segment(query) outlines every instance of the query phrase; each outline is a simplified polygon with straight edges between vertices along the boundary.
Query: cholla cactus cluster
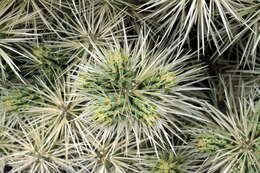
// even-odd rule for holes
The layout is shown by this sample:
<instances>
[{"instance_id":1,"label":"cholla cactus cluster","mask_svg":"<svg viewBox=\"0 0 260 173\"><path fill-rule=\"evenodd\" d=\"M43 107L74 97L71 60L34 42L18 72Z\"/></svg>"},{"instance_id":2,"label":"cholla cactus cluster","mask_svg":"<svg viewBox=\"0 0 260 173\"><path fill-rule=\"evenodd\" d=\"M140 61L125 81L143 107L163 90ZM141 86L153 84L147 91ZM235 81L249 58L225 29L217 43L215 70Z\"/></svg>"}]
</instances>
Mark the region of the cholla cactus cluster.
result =
<instances>
[{"instance_id":1,"label":"cholla cactus cluster","mask_svg":"<svg viewBox=\"0 0 260 173\"><path fill-rule=\"evenodd\" d=\"M27 108L32 100L34 99L34 95L26 88L16 88L12 89L9 89L9 91L6 91L6 95L1 97L1 108L6 112L18 112L22 111L22 110Z\"/></svg>"},{"instance_id":2,"label":"cholla cactus cluster","mask_svg":"<svg viewBox=\"0 0 260 173\"><path fill-rule=\"evenodd\" d=\"M156 93L167 94L172 87L174 86L175 76L174 72L166 71L156 71L151 74L141 81L138 81L138 71L141 71L142 66L138 64L134 65L137 67L133 66L130 58L120 52L115 52L108 56L105 67L101 67L103 71L84 73L80 76L80 88L83 89L86 93L93 94L93 97L97 97L93 108L95 113L93 115L97 122L117 123L128 118L133 118L140 122L143 122L148 125L153 126L157 119L157 105L151 100L155 99L160 100L160 97L156 98ZM153 93L152 98L149 99L149 92Z\"/></svg>"},{"instance_id":3,"label":"cholla cactus cluster","mask_svg":"<svg viewBox=\"0 0 260 173\"><path fill-rule=\"evenodd\" d=\"M159 158L157 161L152 163L150 167L151 167L151 172L154 173L175 173L190 172L194 172L194 170L198 170L199 166L198 165L201 161L201 160L200 156L195 154L196 153L191 150L193 149L186 146L185 147L177 148L176 149L174 154L172 151L167 151L167 150L160 153Z\"/></svg>"},{"instance_id":4,"label":"cholla cactus cluster","mask_svg":"<svg viewBox=\"0 0 260 173\"><path fill-rule=\"evenodd\" d=\"M182 164L184 161L184 159L180 157L174 156L174 153L169 152L169 154L168 154L166 154L165 158L160 158L160 159L154 168L154 171L152 171L156 173L167 172L179 172L183 171ZM168 155L168 159L167 156L167 155Z\"/></svg>"},{"instance_id":5,"label":"cholla cactus cluster","mask_svg":"<svg viewBox=\"0 0 260 173\"><path fill-rule=\"evenodd\" d=\"M214 171L218 170L232 172L258 172L259 168L259 155L260 151L259 124L259 99L255 103L254 99L255 92L252 97L252 95L246 96L243 90L239 92L239 98L236 100L234 97L235 94L232 90L230 91L225 90L226 99L226 111L222 113L214 107L209 105L209 109L211 110L211 116L214 121L206 128L200 129L193 129L194 136L193 145L201 152L205 154L209 158L208 163L210 165L212 164L209 171ZM240 105L238 106L228 107L231 105L236 105ZM215 164L216 161L219 164Z\"/></svg>"},{"instance_id":6,"label":"cholla cactus cluster","mask_svg":"<svg viewBox=\"0 0 260 173\"><path fill-rule=\"evenodd\" d=\"M260 173L260 59L259 55L260 45L260 0L254 0L88 0L2 0L0 10L0 173L161 173Z\"/></svg>"}]
</instances>

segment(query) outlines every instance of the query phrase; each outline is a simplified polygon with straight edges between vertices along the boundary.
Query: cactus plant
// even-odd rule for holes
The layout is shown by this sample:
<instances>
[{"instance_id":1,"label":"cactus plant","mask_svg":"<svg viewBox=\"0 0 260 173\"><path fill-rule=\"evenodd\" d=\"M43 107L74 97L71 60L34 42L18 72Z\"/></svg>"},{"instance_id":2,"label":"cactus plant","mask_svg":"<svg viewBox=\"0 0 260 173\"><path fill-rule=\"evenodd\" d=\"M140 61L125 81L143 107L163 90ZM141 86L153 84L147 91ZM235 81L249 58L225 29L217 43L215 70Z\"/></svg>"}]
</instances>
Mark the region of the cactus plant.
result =
<instances>
[{"instance_id":1,"label":"cactus plant","mask_svg":"<svg viewBox=\"0 0 260 173\"><path fill-rule=\"evenodd\" d=\"M225 83L222 83L225 90L226 110L223 112L212 106L208 105L209 117L212 121L211 125L200 127L197 130L193 129L195 136L192 143L200 152L205 154L209 158L206 163L210 165L209 172L221 171L222 172L237 172L241 173L254 172L259 172L260 168L259 161L259 148L260 144L259 137L260 132L259 129L259 109L256 103L254 103L254 95L248 96L241 89L240 97L233 97L234 93L230 89L228 93Z\"/></svg>"},{"instance_id":2,"label":"cactus plant","mask_svg":"<svg viewBox=\"0 0 260 173\"><path fill-rule=\"evenodd\" d=\"M70 162L64 159L65 147L64 149L62 141L49 142L47 139L48 135L44 129L40 129L35 127L29 126L23 123L20 126L21 131L13 130L7 134L9 139L15 143L15 147L11 149L10 154L6 158L7 165L10 165L12 168L11 172L38 172L42 173L49 172L55 172L60 173L64 170L71 172L75 172Z\"/></svg>"},{"instance_id":3,"label":"cactus plant","mask_svg":"<svg viewBox=\"0 0 260 173\"><path fill-rule=\"evenodd\" d=\"M176 146L175 153L169 150L162 151L159 155L159 160L157 159L151 166L151 171L149 172L156 173L190 173L198 171L199 167L198 165L201 164L201 159L199 155L191 148L187 146Z\"/></svg>"},{"instance_id":4,"label":"cactus plant","mask_svg":"<svg viewBox=\"0 0 260 173\"><path fill-rule=\"evenodd\" d=\"M159 137L159 141L164 145L164 143L170 143L170 136L167 132L168 130L177 136L176 129L178 132L180 124L177 119L179 115L197 120L201 119L199 110L195 106L191 111L188 107L189 103L185 95L180 95L182 90L189 89L188 85L188 81L196 82L196 80L202 80L201 75L201 71L204 67L199 64L195 64L196 71L189 67L183 68L179 66L185 64L187 60L192 58L191 55L180 55L178 61L168 54L168 50L164 50L160 49L156 50L146 51L146 45L142 44L147 40L142 40L142 42L137 42L134 47L130 47L132 43L126 39L124 42L125 47L121 48L117 41L108 49L100 49L96 51L89 63L81 65L81 71L78 76L75 76L76 86L79 90L79 94L85 96L89 101L86 113L89 118L89 125L93 130L102 130L103 136L112 133L117 133L120 137L122 133L136 133L136 141L142 140L145 137L149 137L153 145L158 145L155 138ZM201 102L195 96L194 102ZM169 59L172 59L171 64L168 64ZM183 82L187 83L186 85L179 85ZM191 87L191 89L196 89L196 87ZM177 99L182 100L180 103Z\"/></svg>"},{"instance_id":5,"label":"cactus plant","mask_svg":"<svg viewBox=\"0 0 260 173\"><path fill-rule=\"evenodd\" d=\"M136 148L135 138L132 134L129 139L129 143L127 145L122 137L116 145L113 140L114 140L112 135L106 139L99 139L95 138L91 140L90 145L86 146L83 150L80 157L76 158L76 162L80 167L79 173L88 171L102 173L111 173L109 172L119 173L141 172L140 168L143 164L144 158L142 151L143 150L137 151ZM142 141L142 143L144 142L146 141Z\"/></svg>"},{"instance_id":6,"label":"cactus plant","mask_svg":"<svg viewBox=\"0 0 260 173\"><path fill-rule=\"evenodd\" d=\"M259 102L260 98L259 47L259 0L1 0L0 9L0 173L184 173L259 173L259 139L260 131Z\"/></svg>"}]
</instances>

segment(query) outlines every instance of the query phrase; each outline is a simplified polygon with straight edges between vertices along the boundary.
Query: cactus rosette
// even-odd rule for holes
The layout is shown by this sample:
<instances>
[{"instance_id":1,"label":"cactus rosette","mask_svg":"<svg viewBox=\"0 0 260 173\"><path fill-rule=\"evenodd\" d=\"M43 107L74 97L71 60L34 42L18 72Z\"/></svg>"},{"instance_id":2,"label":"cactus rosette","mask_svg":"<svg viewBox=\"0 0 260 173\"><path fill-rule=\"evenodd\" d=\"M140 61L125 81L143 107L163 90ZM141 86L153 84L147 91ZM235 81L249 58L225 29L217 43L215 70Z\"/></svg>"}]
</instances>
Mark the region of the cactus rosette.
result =
<instances>
[{"instance_id":1,"label":"cactus rosette","mask_svg":"<svg viewBox=\"0 0 260 173\"><path fill-rule=\"evenodd\" d=\"M110 50L105 48L97 50L92 56L93 62L90 58L89 63L81 65L79 75L75 77L76 86L79 90L78 94L85 96L86 100L89 100L85 113L88 117L90 131L102 130L99 134L116 133L119 135L123 133L137 133L137 141L150 136L153 145L158 145L154 138L161 136L159 140L163 143L170 143L169 137L172 135L165 131L169 130L175 135L176 126L179 126L180 122L176 121L176 116L181 115L199 120L200 114L195 105L191 115L190 112L188 97L182 94L181 90L185 90L188 84L185 82L192 81L201 80L201 69L203 69L200 64L194 65L198 67L198 70L194 70L188 67L180 67L180 64L185 64L186 60L192 58L190 55L182 55L183 57L177 60L173 58L172 64L168 64L166 58L172 57L164 50L152 51L146 53L140 54L141 51L145 52L146 46L137 44L132 48L127 47L132 43L125 39L125 45L130 44L124 48L120 47L115 41L115 47L111 47ZM195 102L199 102L199 99L194 98ZM183 82L187 85L178 85Z\"/></svg>"}]
</instances>

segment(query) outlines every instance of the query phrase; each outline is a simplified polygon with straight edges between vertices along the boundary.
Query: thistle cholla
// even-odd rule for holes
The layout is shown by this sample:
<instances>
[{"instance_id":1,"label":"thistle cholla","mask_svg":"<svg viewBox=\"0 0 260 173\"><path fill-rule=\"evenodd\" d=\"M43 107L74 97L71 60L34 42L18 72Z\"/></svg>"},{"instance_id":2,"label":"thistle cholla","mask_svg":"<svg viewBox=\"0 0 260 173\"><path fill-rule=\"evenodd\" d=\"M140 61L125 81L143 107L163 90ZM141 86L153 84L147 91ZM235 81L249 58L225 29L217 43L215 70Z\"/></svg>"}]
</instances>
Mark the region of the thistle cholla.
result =
<instances>
[{"instance_id":1,"label":"thistle cholla","mask_svg":"<svg viewBox=\"0 0 260 173\"><path fill-rule=\"evenodd\" d=\"M35 72L33 73L34 75L36 74L39 76L44 74L48 76L49 78L53 78L55 76L52 74L56 73L60 73L64 70L66 62L66 57L62 56L60 56L57 52L56 53L54 48L50 48L49 46L45 45L34 46L29 55L31 57L31 61L27 61L25 65L24 64L24 69L30 73Z\"/></svg>"},{"instance_id":2,"label":"thistle cholla","mask_svg":"<svg viewBox=\"0 0 260 173\"><path fill-rule=\"evenodd\" d=\"M226 112L224 113L212 106L208 105L209 116L211 120L206 126L201 126L197 129L193 129L192 133L196 133L192 143L198 151L205 154L208 158L205 165L210 166L209 171L212 172L217 171L235 173L248 173L259 172L260 168L259 161L260 157L260 137L259 139L260 131L259 127L260 117L259 109L254 102L254 95L247 96L244 92L244 87L242 84L242 88L239 93L239 97L235 99L234 92L230 89L224 88L226 104ZM225 87L225 82L221 84ZM218 164L214 163L218 162Z\"/></svg>"},{"instance_id":3,"label":"thistle cholla","mask_svg":"<svg viewBox=\"0 0 260 173\"><path fill-rule=\"evenodd\" d=\"M260 140L256 138L255 140L249 141L245 140L240 143L238 143L234 141L235 139L230 135L226 134L228 133L219 135L221 134L214 132L216 133L208 134L203 134L199 136L196 140L196 144L195 144L199 151L213 157L219 155L224 155L230 151L235 150L239 153L241 153L242 158L242 154L246 154L248 152L252 153L253 157L252 158L248 157L249 158L245 157L244 159L236 161L235 162L230 171L233 173L241 172L242 170L242 173L254 173L258 171L259 170L257 160L259 160L260 158L259 156L260 152ZM221 135L225 136L221 138ZM255 133L259 133L259 128L258 131L258 132Z\"/></svg>"},{"instance_id":4,"label":"thistle cholla","mask_svg":"<svg viewBox=\"0 0 260 173\"><path fill-rule=\"evenodd\" d=\"M173 153L170 151L162 153L160 158L156 164L153 169L153 173L169 173L182 172L184 171L182 165L185 161L185 159L179 156L177 156Z\"/></svg>"},{"instance_id":5,"label":"thistle cholla","mask_svg":"<svg viewBox=\"0 0 260 173\"><path fill-rule=\"evenodd\" d=\"M84 148L81 154L81 156L75 159L76 165L80 167L80 172L84 172L88 171L92 172L109 173L111 172L116 173L137 173L141 172L141 170L145 165L146 154L151 152L145 148L141 148L141 154L137 155L137 150L136 145L135 138L132 134L129 139L129 144L126 145L124 138L124 136L121 136L121 140L118 141L118 143L114 143L114 137L112 136L106 139L96 139L95 137L90 141L90 145ZM142 144L146 143L142 140ZM127 153L125 149L125 148L127 148Z\"/></svg>"},{"instance_id":6,"label":"thistle cholla","mask_svg":"<svg viewBox=\"0 0 260 173\"><path fill-rule=\"evenodd\" d=\"M228 148L233 145L230 141L221 138L216 135L215 136L213 131L212 134L209 133L198 136L195 141L196 144L195 144L199 150L200 151L210 155L214 155L217 154L218 151L224 148Z\"/></svg>"},{"instance_id":7,"label":"thistle cholla","mask_svg":"<svg viewBox=\"0 0 260 173\"><path fill-rule=\"evenodd\" d=\"M195 97L192 100L184 94L188 90L199 90L191 85L199 80L203 80L202 73L203 65L195 63L190 66L186 65L186 60L191 60L193 55L188 55L178 51L175 48L163 49L163 44L153 48L148 48L150 47L148 39L146 35L141 34L136 41L128 40L126 35L122 45L122 40L116 40L111 44L109 48L99 47L93 43L94 51L92 51L91 56L85 64L81 64L78 76L74 77L76 86L78 90L77 94L84 96L88 104L86 105L84 114L87 118L89 131L95 132L105 138L109 134L118 134L114 136L124 135L126 140L130 134L136 133L135 137L138 145L138 141L149 138L152 145L163 147L167 143L172 146L170 139L173 134L180 137L175 130L179 130L182 123L177 117L182 117L183 120L198 119L202 120L199 108L195 106L191 109L190 102L200 103L199 99ZM172 51L176 51L176 54L171 54ZM157 146L153 148L157 151ZM159 138L159 144L156 138ZM176 56L180 56L177 60Z\"/></svg>"},{"instance_id":8,"label":"thistle cholla","mask_svg":"<svg viewBox=\"0 0 260 173\"><path fill-rule=\"evenodd\" d=\"M260 0L1 0L0 11L0 173L154 173L260 173L260 104L254 104L259 97L259 42ZM228 86L235 86L228 89L226 83L216 90L218 82L203 81L219 74L232 74L232 83ZM250 96L252 87L257 87L258 97ZM236 81L238 76L247 82L245 86ZM205 68L204 64L209 64L209 69ZM240 70L248 75L240 75ZM240 89L245 92L239 96ZM208 97L209 91L215 93Z\"/></svg>"},{"instance_id":9,"label":"thistle cholla","mask_svg":"<svg viewBox=\"0 0 260 173\"><path fill-rule=\"evenodd\" d=\"M143 122L148 125L153 125L156 121L158 117L157 114L157 109L156 104L149 100L149 96L145 97L138 94L138 91L153 91L164 94L167 94L174 84L174 72L167 71L155 72L148 77L148 78L141 82L136 81L137 76L140 69L134 69L131 63L130 57L125 56L124 54L118 51L107 57L107 62L106 66L102 72L90 72L86 74L83 74L80 78L82 81L81 87L85 89L88 92L94 95L98 95L96 103L94 107L95 112L93 116L98 122L107 122L109 123L118 122L127 118L127 116L132 116L138 121ZM153 99L160 99L153 96Z\"/></svg>"},{"instance_id":10,"label":"thistle cholla","mask_svg":"<svg viewBox=\"0 0 260 173\"><path fill-rule=\"evenodd\" d=\"M1 111L6 112L14 113L14 112L18 113L28 108L33 99L37 98L36 97L27 87L29 86L21 86L23 87L13 88L7 89L6 95L2 96L0 100L0 104L2 109L0 109Z\"/></svg>"},{"instance_id":11,"label":"thistle cholla","mask_svg":"<svg viewBox=\"0 0 260 173\"><path fill-rule=\"evenodd\" d=\"M151 170L147 169L152 173L190 173L199 172L198 170L203 161L202 157L200 157L196 151L186 145L177 145L175 148L175 153L170 150L166 150L162 151L159 153L159 157L155 159L151 163Z\"/></svg>"}]
</instances>

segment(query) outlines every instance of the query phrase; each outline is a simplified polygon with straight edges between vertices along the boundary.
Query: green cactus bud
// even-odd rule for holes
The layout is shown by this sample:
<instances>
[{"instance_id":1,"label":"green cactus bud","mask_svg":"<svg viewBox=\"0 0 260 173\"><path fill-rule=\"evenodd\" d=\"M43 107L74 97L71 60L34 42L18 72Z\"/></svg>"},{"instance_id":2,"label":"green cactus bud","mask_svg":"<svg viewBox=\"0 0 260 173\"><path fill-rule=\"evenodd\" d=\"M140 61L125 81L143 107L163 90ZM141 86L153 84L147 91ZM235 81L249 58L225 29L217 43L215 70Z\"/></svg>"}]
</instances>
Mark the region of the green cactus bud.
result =
<instances>
[{"instance_id":1,"label":"green cactus bud","mask_svg":"<svg viewBox=\"0 0 260 173\"><path fill-rule=\"evenodd\" d=\"M174 78L176 73L167 71L155 72L150 75L139 84L136 80L139 71L133 67L130 58L126 56L122 52L116 51L106 57L107 62L100 71L89 71L85 74L81 74L78 79L78 87L97 98L94 108L95 112L93 116L97 122L107 122L105 123L119 122L119 120L123 120L130 116L138 121L148 125L153 125L157 120L157 106L147 97L142 96L138 94L138 91L144 91L164 93L175 84ZM104 92L107 96L102 96Z\"/></svg>"},{"instance_id":2,"label":"green cactus bud","mask_svg":"<svg viewBox=\"0 0 260 173\"><path fill-rule=\"evenodd\" d=\"M106 122L108 123L117 122L120 120L125 120L129 115L136 119L137 120L144 123L148 125L151 125L156 122L157 116L156 114L157 110L155 105L151 104L149 104L145 102L139 98L132 98L129 100L123 95L115 94L111 94L105 97L100 97L97 101L95 107L94 106L95 113L93 116L96 121L99 122Z\"/></svg>"},{"instance_id":3,"label":"green cactus bud","mask_svg":"<svg viewBox=\"0 0 260 173\"><path fill-rule=\"evenodd\" d=\"M29 65L26 66L26 69L30 71L36 71L41 75L43 71L48 77L52 79L53 77L53 73L56 72L60 72L65 68L67 61L66 63L65 58L61 58L56 52L55 54L55 50L44 45L40 45L38 46L37 46L32 49L33 59L35 59L35 61L30 62Z\"/></svg>"},{"instance_id":4,"label":"green cactus bud","mask_svg":"<svg viewBox=\"0 0 260 173\"><path fill-rule=\"evenodd\" d=\"M18 112L23 110L29 107L29 105L36 97L36 96L32 94L32 93L29 89L25 87L21 87L22 88L9 89L11 90L7 91L8 93L8 94L2 97L1 100L0 104L3 109L3 111L8 112Z\"/></svg>"},{"instance_id":5,"label":"green cactus bud","mask_svg":"<svg viewBox=\"0 0 260 173\"><path fill-rule=\"evenodd\" d=\"M230 143L225 139L223 139L219 137L214 135L215 134L200 134L195 140L195 146L197 146L198 150L202 152L210 155L214 155L219 152L219 150L223 149L227 148L225 147Z\"/></svg>"},{"instance_id":6,"label":"green cactus bud","mask_svg":"<svg viewBox=\"0 0 260 173\"><path fill-rule=\"evenodd\" d=\"M40 47L35 47L32 52L35 56L41 60L45 58L46 57L48 57L50 53L50 49L47 48L43 46L38 46Z\"/></svg>"},{"instance_id":7,"label":"green cactus bud","mask_svg":"<svg viewBox=\"0 0 260 173\"><path fill-rule=\"evenodd\" d=\"M160 158L155 164L152 170L153 173L184 173L183 164L185 163L185 159L180 156L176 156L175 154L170 151L166 152L164 152L160 154Z\"/></svg>"}]
</instances>

